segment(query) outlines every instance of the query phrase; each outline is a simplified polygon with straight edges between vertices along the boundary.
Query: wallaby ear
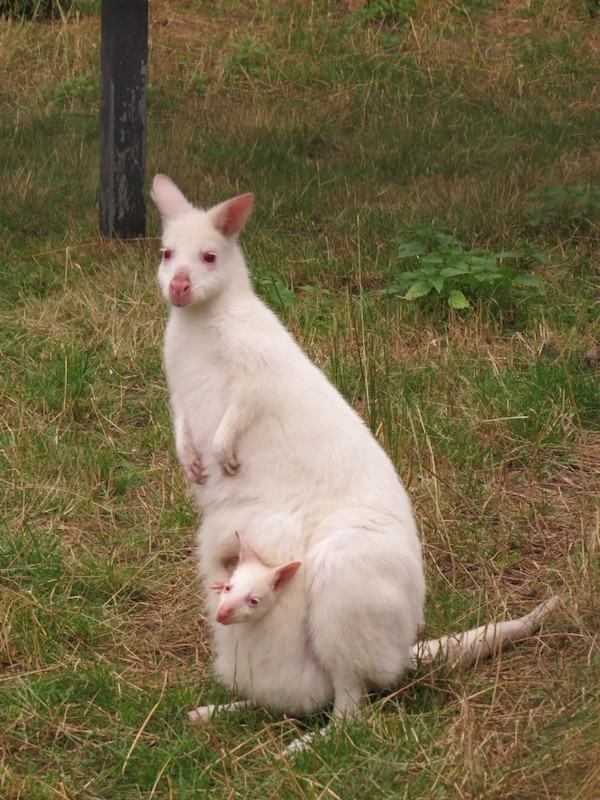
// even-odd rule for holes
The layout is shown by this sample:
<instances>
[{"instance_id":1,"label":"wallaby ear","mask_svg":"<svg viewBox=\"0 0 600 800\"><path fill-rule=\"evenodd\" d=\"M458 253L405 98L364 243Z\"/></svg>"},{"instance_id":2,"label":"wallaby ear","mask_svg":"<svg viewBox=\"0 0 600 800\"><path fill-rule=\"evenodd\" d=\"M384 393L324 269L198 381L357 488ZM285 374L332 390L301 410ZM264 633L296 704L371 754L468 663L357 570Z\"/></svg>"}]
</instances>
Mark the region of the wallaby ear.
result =
<instances>
[{"instance_id":1,"label":"wallaby ear","mask_svg":"<svg viewBox=\"0 0 600 800\"><path fill-rule=\"evenodd\" d=\"M253 562L257 562L264 563L249 544L245 536L238 531L234 531L240 546L239 559L238 564Z\"/></svg>"},{"instance_id":2,"label":"wallaby ear","mask_svg":"<svg viewBox=\"0 0 600 800\"><path fill-rule=\"evenodd\" d=\"M187 212L193 209L193 207L173 181L167 176L163 174L157 174L153 180L151 192L151 196L159 211L163 220L167 221Z\"/></svg>"},{"instance_id":3,"label":"wallaby ear","mask_svg":"<svg viewBox=\"0 0 600 800\"><path fill-rule=\"evenodd\" d=\"M301 562L295 561L275 568L272 583L272 589L277 590L283 588L294 576L301 565Z\"/></svg>"},{"instance_id":4,"label":"wallaby ear","mask_svg":"<svg viewBox=\"0 0 600 800\"><path fill-rule=\"evenodd\" d=\"M250 193L235 197L216 206L209 212L212 215L215 227L226 237L232 237L239 233L244 227L247 220L252 210L254 201L254 195Z\"/></svg>"}]
</instances>

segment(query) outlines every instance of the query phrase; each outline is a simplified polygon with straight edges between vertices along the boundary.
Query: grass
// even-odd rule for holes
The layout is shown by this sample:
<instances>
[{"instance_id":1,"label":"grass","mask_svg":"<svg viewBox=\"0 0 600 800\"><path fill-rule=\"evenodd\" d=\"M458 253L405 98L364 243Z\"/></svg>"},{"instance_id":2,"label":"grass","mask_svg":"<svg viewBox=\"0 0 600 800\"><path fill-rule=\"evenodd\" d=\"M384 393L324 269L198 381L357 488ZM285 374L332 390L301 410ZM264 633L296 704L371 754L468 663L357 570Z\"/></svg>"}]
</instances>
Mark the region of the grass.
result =
<instances>
[{"instance_id":1,"label":"grass","mask_svg":"<svg viewBox=\"0 0 600 800\"><path fill-rule=\"evenodd\" d=\"M160 357L165 312L154 285L159 220L150 212L149 239L126 244L97 239L99 17L72 13L53 23L0 21L1 235L0 284L0 795L8 800L230 797L299 798L467 798L592 800L600 795L598 608L600 496L600 394L597 369L581 358L599 340L598 193L600 169L597 63L600 29L581 1L404 2L210 3L171 0L151 9L149 172L167 171L202 205L253 189L259 205L243 240L258 290L366 420L391 454L412 496L423 535L429 590L426 627L431 635L530 609L552 591L562 595L561 610L540 635L477 669L451 670L443 666L408 679L398 692L376 700L363 718L292 762L276 758L298 724L258 710L198 731L186 725L185 712L202 700L228 699L210 675L210 649L192 554L195 517L175 461ZM397 262L398 234L411 225L451 231L467 250L541 252L526 269L545 283L544 297L509 291L474 298L469 310L456 311L433 299L412 302L385 294Z\"/></svg>"}]
</instances>

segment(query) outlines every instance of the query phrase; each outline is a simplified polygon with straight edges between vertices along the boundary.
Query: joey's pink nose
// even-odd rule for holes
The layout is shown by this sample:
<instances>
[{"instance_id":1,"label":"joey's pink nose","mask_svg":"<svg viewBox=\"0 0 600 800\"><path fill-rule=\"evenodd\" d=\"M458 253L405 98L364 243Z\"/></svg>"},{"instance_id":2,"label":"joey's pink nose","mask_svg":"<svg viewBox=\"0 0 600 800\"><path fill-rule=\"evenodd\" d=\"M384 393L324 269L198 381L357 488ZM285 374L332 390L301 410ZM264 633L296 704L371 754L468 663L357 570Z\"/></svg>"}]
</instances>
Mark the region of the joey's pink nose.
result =
<instances>
[{"instance_id":1,"label":"joey's pink nose","mask_svg":"<svg viewBox=\"0 0 600 800\"><path fill-rule=\"evenodd\" d=\"M217 621L222 624L228 624L230 620L232 611L230 607L223 606L218 608L216 616Z\"/></svg>"},{"instance_id":2,"label":"joey's pink nose","mask_svg":"<svg viewBox=\"0 0 600 800\"><path fill-rule=\"evenodd\" d=\"M185 305L191 301L191 283L188 277L182 275L180 276L175 276L171 281L169 285L169 294L170 300L174 305L181 306Z\"/></svg>"}]
</instances>

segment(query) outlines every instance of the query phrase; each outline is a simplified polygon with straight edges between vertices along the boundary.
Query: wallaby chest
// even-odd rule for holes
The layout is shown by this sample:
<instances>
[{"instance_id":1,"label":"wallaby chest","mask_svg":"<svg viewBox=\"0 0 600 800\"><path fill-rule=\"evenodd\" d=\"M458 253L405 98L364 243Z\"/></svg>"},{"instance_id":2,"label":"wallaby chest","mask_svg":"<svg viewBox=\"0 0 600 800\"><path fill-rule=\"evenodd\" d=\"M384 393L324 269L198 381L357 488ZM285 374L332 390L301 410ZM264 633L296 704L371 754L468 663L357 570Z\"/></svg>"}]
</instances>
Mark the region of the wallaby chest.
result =
<instances>
[{"instance_id":1,"label":"wallaby chest","mask_svg":"<svg viewBox=\"0 0 600 800\"><path fill-rule=\"evenodd\" d=\"M217 328L199 321L195 324L182 325L178 319L171 318L166 329L164 359L171 402L175 413L183 416L187 428L195 446L203 450L210 445L226 407L232 379L231 366Z\"/></svg>"}]
</instances>

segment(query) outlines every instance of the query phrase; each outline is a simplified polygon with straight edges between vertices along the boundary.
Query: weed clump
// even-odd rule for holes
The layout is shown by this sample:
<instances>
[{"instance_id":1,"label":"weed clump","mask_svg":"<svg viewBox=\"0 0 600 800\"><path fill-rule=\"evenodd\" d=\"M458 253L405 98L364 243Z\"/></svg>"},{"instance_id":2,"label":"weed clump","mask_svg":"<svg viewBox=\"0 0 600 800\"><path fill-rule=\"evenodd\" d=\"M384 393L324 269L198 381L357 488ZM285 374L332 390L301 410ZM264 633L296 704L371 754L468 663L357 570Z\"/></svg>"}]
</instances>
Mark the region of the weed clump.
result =
<instances>
[{"instance_id":1,"label":"weed clump","mask_svg":"<svg viewBox=\"0 0 600 800\"><path fill-rule=\"evenodd\" d=\"M545 256L527 243L522 247L520 252L510 251L492 252L483 248L469 248L454 235L429 226L413 226L402 229L397 238L398 247L391 272L391 283L383 292L389 295L399 295L408 300L415 300L435 296L446 301L449 307L459 310L469 308L471 299L503 293L541 295L544 291L544 284L539 277L523 271L522 267L532 262L545 262ZM401 270L405 264L413 268L405 271Z\"/></svg>"}]
</instances>

